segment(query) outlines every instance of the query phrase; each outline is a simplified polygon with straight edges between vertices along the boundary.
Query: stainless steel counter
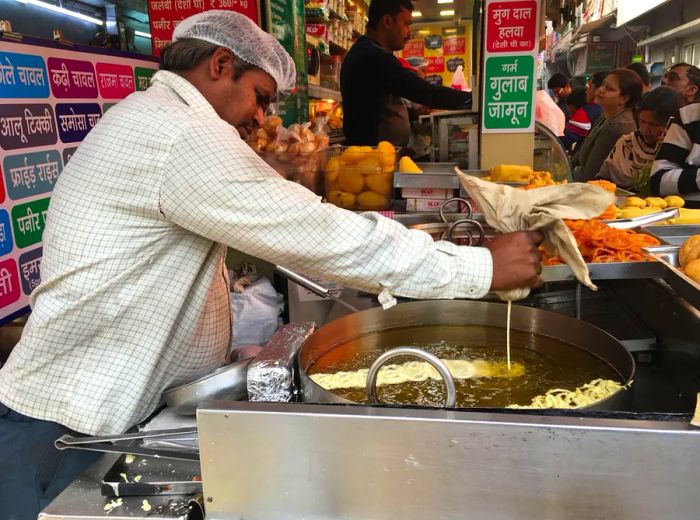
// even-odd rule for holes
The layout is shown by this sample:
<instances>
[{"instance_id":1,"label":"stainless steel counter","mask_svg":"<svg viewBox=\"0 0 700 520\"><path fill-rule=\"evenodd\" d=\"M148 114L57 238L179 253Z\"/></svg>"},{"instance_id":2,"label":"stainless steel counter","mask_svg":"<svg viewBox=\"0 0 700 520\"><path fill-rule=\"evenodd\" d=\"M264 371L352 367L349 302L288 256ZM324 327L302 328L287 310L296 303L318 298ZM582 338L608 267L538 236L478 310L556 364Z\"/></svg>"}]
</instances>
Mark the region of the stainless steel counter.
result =
<instances>
[{"instance_id":1,"label":"stainless steel counter","mask_svg":"<svg viewBox=\"0 0 700 520\"><path fill-rule=\"evenodd\" d=\"M204 488L209 518L220 520L348 519L400 519L409 520L474 518L493 519L567 519L612 518L623 519L696 518L700 507L700 496L697 492L697 469L700 464L700 433L683 421L613 419L575 413L551 416L428 409L379 408L365 406L220 402L199 410L199 421Z\"/></svg>"}]
</instances>

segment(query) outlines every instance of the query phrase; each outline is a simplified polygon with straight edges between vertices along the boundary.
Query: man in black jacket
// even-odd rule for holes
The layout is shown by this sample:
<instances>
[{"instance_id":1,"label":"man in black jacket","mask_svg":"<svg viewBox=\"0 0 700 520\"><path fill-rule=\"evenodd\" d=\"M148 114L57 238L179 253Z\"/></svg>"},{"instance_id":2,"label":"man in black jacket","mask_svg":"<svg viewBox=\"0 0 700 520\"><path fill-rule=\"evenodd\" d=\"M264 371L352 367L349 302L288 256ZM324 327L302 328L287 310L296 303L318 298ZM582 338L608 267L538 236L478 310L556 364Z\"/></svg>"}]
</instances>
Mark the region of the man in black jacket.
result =
<instances>
[{"instance_id":1,"label":"man in black jacket","mask_svg":"<svg viewBox=\"0 0 700 520\"><path fill-rule=\"evenodd\" d=\"M342 64L340 80L344 114L344 133L348 145L376 145L379 141L386 140L398 146L407 146L410 135L410 126L407 108L402 98L433 108L460 109L467 108L471 103L472 94L450 88L432 85L402 66L393 52L402 50L410 38L413 6L410 0L373 0L368 11L367 34L359 38L349 51Z\"/></svg>"}]
</instances>

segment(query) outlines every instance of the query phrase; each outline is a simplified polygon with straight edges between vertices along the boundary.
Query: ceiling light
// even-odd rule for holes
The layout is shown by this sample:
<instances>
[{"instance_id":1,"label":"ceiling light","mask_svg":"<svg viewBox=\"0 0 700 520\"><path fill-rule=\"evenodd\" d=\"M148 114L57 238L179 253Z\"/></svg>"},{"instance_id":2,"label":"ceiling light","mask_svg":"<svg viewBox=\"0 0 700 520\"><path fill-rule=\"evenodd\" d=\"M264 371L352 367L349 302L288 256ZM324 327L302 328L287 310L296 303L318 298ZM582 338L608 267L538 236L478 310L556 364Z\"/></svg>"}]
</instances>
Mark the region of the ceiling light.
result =
<instances>
[{"instance_id":1,"label":"ceiling light","mask_svg":"<svg viewBox=\"0 0 700 520\"><path fill-rule=\"evenodd\" d=\"M446 28L448 29L444 29L444 33L447 34L453 34L457 33L457 29L455 28Z\"/></svg>"},{"instance_id":2,"label":"ceiling light","mask_svg":"<svg viewBox=\"0 0 700 520\"><path fill-rule=\"evenodd\" d=\"M440 4L447 4L452 3L455 1L453 0L438 0L437 3Z\"/></svg>"},{"instance_id":3,"label":"ceiling light","mask_svg":"<svg viewBox=\"0 0 700 520\"><path fill-rule=\"evenodd\" d=\"M420 17L422 16L422 12L418 11L414 11L410 14L415 18Z\"/></svg>"},{"instance_id":4,"label":"ceiling light","mask_svg":"<svg viewBox=\"0 0 700 520\"><path fill-rule=\"evenodd\" d=\"M432 32L428 29L422 29L418 31L418 34L425 35L431 34L429 33Z\"/></svg>"},{"instance_id":5,"label":"ceiling light","mask_svg":"<svg viewBox=\"0 0 700 520\"><path fill-rule=\"evenodd\" d=\"M135 29L134 33L136 36L140 36L146 38L150 38L152 37L150 33L136 30Z\"/></svg>"},{"instance_id":6,"label":"ceiling light","mask_svg":"<svg viewBox=\"0 0 700 520\"><path fill-rule=\"evenodd\" d=\"M451 10L441 10L439 14L443 17L454 16L455 13L454 9L449 9Z\"/></svg>"},{"instance_id":7,"label":"ceiling light","mask_svg":"<svg viewBox=\"0 0 700 520\"><path fill-rule=\"evenodd\" d=\"M45 9L59 13L99 25L103 25L103 21L99 19L52 4L37 0L18 0L20 3L33 5Z\"/></svg>"}]
</instances>

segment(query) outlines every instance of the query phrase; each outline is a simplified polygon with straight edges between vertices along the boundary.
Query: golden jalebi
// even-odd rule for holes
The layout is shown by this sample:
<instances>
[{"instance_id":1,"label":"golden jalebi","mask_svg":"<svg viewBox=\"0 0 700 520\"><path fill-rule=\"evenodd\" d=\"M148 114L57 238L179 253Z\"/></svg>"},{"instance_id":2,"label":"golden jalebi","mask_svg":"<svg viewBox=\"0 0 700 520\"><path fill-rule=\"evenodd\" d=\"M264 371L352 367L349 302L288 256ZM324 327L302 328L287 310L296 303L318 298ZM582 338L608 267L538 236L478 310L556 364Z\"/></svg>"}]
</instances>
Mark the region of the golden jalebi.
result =
<instances>
[{"instance_id":1,"label":"golden jalebi","mask_svg":"<svg viewBox=\"0 0 700 520\"><path fill-rule=\"evenodd\" d=\"M566 224L572 232L577 242L578 247L586 263L597 263L647 261L653 259L641 249L641 248L659 245L659 241L653 236L632 231L613 228L597 220L565 220ZM543 265L558 265L564 263L558 254L551 256L544 252Z\"/></svg>"}]
</instances>

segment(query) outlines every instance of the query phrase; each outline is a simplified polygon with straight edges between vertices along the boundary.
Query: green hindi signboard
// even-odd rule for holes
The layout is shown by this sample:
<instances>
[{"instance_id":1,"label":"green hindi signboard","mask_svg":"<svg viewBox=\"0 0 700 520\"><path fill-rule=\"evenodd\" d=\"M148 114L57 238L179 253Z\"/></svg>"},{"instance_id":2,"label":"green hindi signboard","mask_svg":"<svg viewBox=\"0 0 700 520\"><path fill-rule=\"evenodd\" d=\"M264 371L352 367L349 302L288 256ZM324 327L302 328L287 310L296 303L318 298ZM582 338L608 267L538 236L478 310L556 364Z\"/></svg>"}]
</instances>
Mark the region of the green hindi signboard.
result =
<instances>
[{"instance_id":1,"label":"green hindi signboard","mask_svg":"<svg viewBox=\"0 0 700 520\"><path fill-rule=\"evenodd\" d=\"M533 117L534 59L531 55L511 55L509 56L490 56L486 58L485 71L483 128L489 130L510 131L525 130L530 129Z\"/></svg>"},{"instance_id":2,"label":"green hindi signboard","mask_svg":"<svg viewBox=\"0 0 700 520\"><path fill-rule=\"evenodd\" d=\"M24 248L41 242L42 236L46 221L46 214L49 204L49 198L44 198L25 203L16 205L11 209L13 231L17 247Z\"/></svg>"},{"instance_id":3,"label":"green hindi signboard","mask_svg":"<svg viewBox=\"0 0 700 520\"><path fill-rule=\"evenodd\" d=\"M308 100L307 87L305 11L303 0L268 0L267 6L268 32L276 37L281 44L294 60L297 73L297 90L278 104L279 114L285 126L306 121L308 117Z\"/></svg>"}]
</instances>

